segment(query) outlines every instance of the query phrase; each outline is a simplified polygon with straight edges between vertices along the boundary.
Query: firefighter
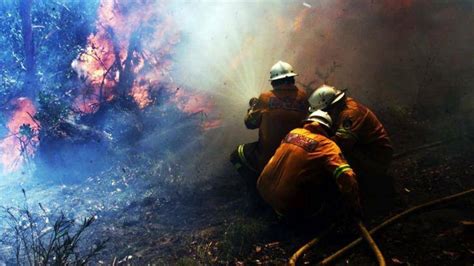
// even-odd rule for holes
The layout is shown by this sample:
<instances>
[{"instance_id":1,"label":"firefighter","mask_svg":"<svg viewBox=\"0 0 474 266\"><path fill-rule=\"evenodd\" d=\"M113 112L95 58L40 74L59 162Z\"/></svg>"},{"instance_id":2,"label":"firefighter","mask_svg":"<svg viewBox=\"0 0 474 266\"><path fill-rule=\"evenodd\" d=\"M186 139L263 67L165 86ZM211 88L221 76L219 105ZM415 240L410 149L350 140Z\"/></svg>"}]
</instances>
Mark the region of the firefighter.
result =
<instances>
[{"instance_id":1,"label":"firefighter","mask_svg":"<svg viewBox=\"0 0 474 266\"><path fill-rule=\"evenodd\" d=\"M358 191L358 182L355 173L344 158L340 149L330 138L330 130L332 121L329 115L319 109L310 115L302 128L296 128L286 135L281 144L258 178L257 187L260 194L265 201L272 206L277 213L290 219L298 220L302 218L310 218L319 217L324 209L337 209L334 204L334 199L339 199L338 195L342 196L343 202L354 215L360 217L361 209Z\"/></svg>"},{"instance_id":2,"label":"firefighter","mask_svg":"<svg viewBox=\"0 0 474 266\"><path fill-rule=\"evenodd\" d=\"M346 96L346 92L327 85L323 85L314 91L308 99L310 106L310 111L321 110L328 112L334 122L333 127L335 134L332 138L342 150L344 155L355 170L358 175L362 193L368 198L375 197L393 196L394 192L393 185L393 180L387 175L387 171L392 159L393 151L392 145L387 132L375 115L370 109L351 98Z\"/></svg>"},{"instance_id":3,"label":"firefighter","mask_svg":"<svg viewBox=\"0 0 474 266\"><path fill-rule=\"evenodd\" d=\"M249 103L250 107L245 118L245 124L248 129L259 129L257 142L239 145L236 150L232 153L230 159L238 171L245 179L251 189L255 190L255 184L260 173L279 145L281 141L289 131L301 125L301 123L307 115L308 105L306 92L300 89L295 86L295 73L292 66L285 62L279 61L270 69L270 80L273 90L264 92L257 98L252 98Z\"/></svg>"}]
</instances>

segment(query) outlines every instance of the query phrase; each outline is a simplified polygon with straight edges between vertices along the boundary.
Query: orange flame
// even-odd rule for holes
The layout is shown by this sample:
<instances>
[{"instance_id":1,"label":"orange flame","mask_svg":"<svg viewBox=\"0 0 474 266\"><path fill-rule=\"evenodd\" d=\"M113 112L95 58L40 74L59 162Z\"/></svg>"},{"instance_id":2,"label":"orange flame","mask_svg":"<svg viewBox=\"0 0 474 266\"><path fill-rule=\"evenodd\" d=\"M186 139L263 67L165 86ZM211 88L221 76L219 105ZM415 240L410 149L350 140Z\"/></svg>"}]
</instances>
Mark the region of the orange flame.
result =
<instances>
[{"instance_id":1,"label":"orange flame","mask_svg":"<svg viewBox=\"0 0 474 266\"><path fill-rule=\"evenodd\" d=\"M36 114L36 109L32 101L27 98L22 97L15 100L13 104L14 104L15 109L7 125L9 133L0 143L0 162L3 167L3 173L11 173L20 169L28 160L34 156L39 139L38 140L39 123L32 118Z\"/></svg>"},{"instance_id":2,"label":"orange flame","mask_svg":"<svg viewBox=\"0 0 474 266\"><path fill-rule=\"evenodd\" d=\"M140 108L144 108L151 103L150 90L156 87L160 80L170 79L169 73L170 63L166 57L170 52L171 48L178 42L177 33L172 30L171 20L161 13L161 5L153 1L142 0L132 4L113 1L102 1L98 10L98 19L96 23L96 33L88 36L88 45L84 52L71 64L79 76L86 84L80 91L75 103L76 108L85 113L95 112L97 106L102 102L112 100L117 93L116 90L124 71L128 71L134 75L134 80L128 89L129 93L137 103ZM150 25L154 26L153 47L145 47L136 48L129 49L133 40L140 33L139 29L144 25ZM157 17L162 18L159 25L152 25ZM148 52L147 48L152 48L153 53Z\"/></svg>"},{"instance_id":3,"label":"orange flame","mask_svg":"<svg viewBox=\"0 0 474 266\"><path fill-rule=\"evenodd\" d=\"M147 85L140 85L134 84L134 85L130 94L141 109L142 109L149 105L152 101L150 97Z\"/></svg>"},{"instance_id":4,"label":"orange flame","mask_svg":"<svg viewBox=\"0 0 474 266\"><path fill-rule=\"evenodd\" d=\"M171 100L177 105L179 109L186 113L205 112L211 110L211 104L206 97L198 93L194 94L188 93L190 92L185 92L181 89L176 91L175 98Z\"/></svg>"},{"instance_id":5,"label":"orange flame","mask_svg":"<svg viewBox=\"0 0 474 266\"><path fill-rule=\"evenodd\" d=\"M197 93L193 93L186 91L180 89L176 91L175 96L172 100L172 103L176 104L179 109L188 114L200 114L202 123L201 122L201 127L205 130L220 127L222 121L214 116L215 105L210 98L203 94Z\"/></svg>"},{"instance_id":6,"label":"orange flame","mask_svg":"<svg viewBox=\"0 0 474 266\"><path fill-rule=\"evenodd\" d=\"M122 92L126 92L136 103L139 108L144 108L153 103L153 96L161 89L166 88L170 90L177 87L173 82L171 75L173 63L171 58L172 50L179 41L179 34L170 15L166 13L164 3L146 0L139 0L133 3L102 0L98 10L98 18L96 24L96 32L88 37L88 45L84 51L71 65L84 83L75 102L75 108L84 113L94 113L103 102L112 100ZM170 93L176 97L169 102L176 104L181 111L191 114L201 112L211 112L212 106L206 95L179 90L176 94ZM133 76L128 82L122 83L122 79L127 79L126 75ZM141 32L146 29L146 33Z\"/></svg>"}]
</instances>

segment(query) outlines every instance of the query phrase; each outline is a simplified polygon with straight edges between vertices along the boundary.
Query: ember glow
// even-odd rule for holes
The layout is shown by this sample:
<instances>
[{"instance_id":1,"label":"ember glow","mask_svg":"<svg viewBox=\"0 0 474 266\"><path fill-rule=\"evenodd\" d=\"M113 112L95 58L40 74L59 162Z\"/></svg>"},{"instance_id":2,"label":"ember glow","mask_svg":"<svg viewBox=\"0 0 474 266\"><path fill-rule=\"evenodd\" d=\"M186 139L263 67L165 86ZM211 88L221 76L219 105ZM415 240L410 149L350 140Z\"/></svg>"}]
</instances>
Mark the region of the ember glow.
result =
<instances>
[{"instance_id":1,"label":"ember glow","mask_svg":"<svg viewBox=\"0 0 474 266\"><path fill-rule=\"evenodd\" d=\"M37 121L34 121L32 117L36 114L36 109L31 100L23 97L14 100L13 105L14 109L7 125L8 130L8 134L0 143L0 161L4 175L21 169L24 164L29 162L34 156L39 140L37 135L40 126Z\"/></svg>"}]
</instances>

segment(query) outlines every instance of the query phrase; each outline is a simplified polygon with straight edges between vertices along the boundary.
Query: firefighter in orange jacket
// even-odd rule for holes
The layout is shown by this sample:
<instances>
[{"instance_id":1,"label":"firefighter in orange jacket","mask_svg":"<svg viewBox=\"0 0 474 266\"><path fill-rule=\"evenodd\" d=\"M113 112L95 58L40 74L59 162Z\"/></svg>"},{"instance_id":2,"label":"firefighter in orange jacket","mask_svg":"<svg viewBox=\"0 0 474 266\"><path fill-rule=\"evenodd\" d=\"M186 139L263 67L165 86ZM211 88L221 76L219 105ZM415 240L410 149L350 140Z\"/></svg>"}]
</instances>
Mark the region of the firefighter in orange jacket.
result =
<instances>
[{"instance_id":1,"label":"firefighter in orange jacket","mask_svg":"<svg viewBox=\"0 0 474 266\"><path fill-rule=\"evenodd\" d=\"M303 127L292 130L284 139L274 155L265 167L258 179L257 186L259 192L263 199L272 206L275 211L281 215L291 218L310 217L316 216L327 202L331 202L329 198L334 198L336 190L327 189L337 184L345 203L354 214L360 215L361 211L358 190L358 183L355 173L344 158L340 149L329 137L330 128L332 121L328 114L319 110L310 115Z\"/></svg>"},{"instance_id":2,"label":"firefighter in orange jacket","mask_svg":"<svg viewBox=\"0 0 474 266\"><path fill-rule=\"evenodd\" d=\"M250 103L250 107L245 118L245 124L248 129L259 129L259 138L257 142L239 145L236 150L232 153L230 159L241 175L248 181L249 185L255 189L255 183L260 173L279 145L284 136L291 130L301 125L301 123L307 115L308 105L306 92L296 87L294 77L297 75L290 64L280 61L271 68L270 75L270 79L273 90L262 93L258 98L251 99Z\"/></svg>"},{"instance_id":3,"label":"firefighter in orange jacket","mask_svg":"<svg viewBox=\"0 0 474 266\"><path fill-rule=\"evenodd\" d=\"M311 95L308 100L310 104L310 111L314 111L320 109L328 112L334 122L333 129L335 133L333 139L342 150L345 156L358 174L361 188L365 194L386 194L393 193L393 181L386 173L391 162L393 151L392 145L387 132L373 112L363 105L351 98L346 96L345 92L329 86L323 85L314 91Z\"/></svg>"}]
</instances>

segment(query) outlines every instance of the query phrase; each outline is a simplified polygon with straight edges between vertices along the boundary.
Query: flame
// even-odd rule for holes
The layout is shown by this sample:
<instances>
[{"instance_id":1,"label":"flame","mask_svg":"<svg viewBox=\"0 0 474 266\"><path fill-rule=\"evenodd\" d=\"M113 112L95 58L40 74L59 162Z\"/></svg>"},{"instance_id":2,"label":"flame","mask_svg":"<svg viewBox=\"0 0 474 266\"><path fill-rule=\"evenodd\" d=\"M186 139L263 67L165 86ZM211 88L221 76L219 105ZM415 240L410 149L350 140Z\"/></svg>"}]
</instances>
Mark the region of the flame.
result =
<instances>
[{"instance_id":1,"label":"flame","mask_svg":"<svg viewBox=\"0 0 474 266\"><path fill-rule=\"evenodd\" d=\"M113 11L114 1L103 1L100 6L98 11L97 32L88 37L88 45L78 57L71 65L81 79L84 80L85 86L79 90L79 95L75 101L75 107L82 112L87 113L95 112L97 106L103 101L111 100L113 97L114 89L118 82L119 74L117 70L113 69L117 61L122 62L124 57L124 48L116 49L111 34L114 34L112 25L117 25L119 20L116 19ZM123 42L119 42L118 46L124 46Z\"/></svg>"},{"instance_id":2,"label":"flame","mask_svg":"<svg viewBox=\"0 0 474 266\"><path fill-rule=\"evenodd\" d=\"M76 108L85 113L95 112L98 106L101 102L113 100L117 93L116 89L119 84L120 78L120 74L128 67L133 68L129 71L137 76L144 69L145 65L144 56L134 50L129 56L129 48L132 36L140 26L148 21L155 15L154 9L149 7L151 1L139 1L133 5L127 6L125 4L114 1L102 1L98 10L98 19L96 23L96 33L89 36L87 46L77 59L73 61L71 65L81 79L84 80L85 85L79 91L79 95L75 102ZM152 102L148 99L144 99L148 94L144 92L144 88L136 84L141 84L141 81L133 83L134 88L130 88L131 94L141 108Z\"/></svg>"},{"instance_id":3,"label":"flame","mask_svg":"<svg viewBox=\"0 0 474 266\"><path fill-rule=\"evenodd\" d=\"M181 110L185 113L191 115L200 114L202 123L201 122L201 127L205 130L220 127L222 123L221 119L217 118L215 112L215 105L213 101L206 95L201 93L195 92L185 91L181 89L178 89L175 94L175 97L170 101L174 104Z\"/></svg>"},{"instance_id":4,"label":"flame","mask_svg":"<svg viewBox=\"0 0 474 266\"><path fill-rule=\"evenodd\" d=\"M185 92L181 89L176 91L175 96L172 100L178 107L180 109L186 113L190 114L198 112L210 112L213 106L209 99L203 95L198 93L194 93Z\"/></svg>"},{"instance_id":5,"label":"flame","mask_svg":"<svg viewBox=\"0 0 474 266\"><path fill-rule=\"evenodd\" d=\"M80 90L75 106L84 113L90 113L95 111L97 106L102 102L112 100L117 93L117 87L120 81L120 75L128 70L136 76L129 93L142 109L152 102L148 90L143 84L147 84L154 88L158 80L149 78L148 72L158 66L165 66L160 70L167 71L166 62L150 55L148 51L139 51L133 47L129 50L134 34L138 34L139 26L150 24L153 17L162 17L158 9L154 8L153 1L146 1L142 0L130 5L113 1L102 1L98 10L98 18L96 24L96 33L89 36L87 46L77 59L72 62L72 67L85 84ZM170 46L165 42L163 46L158 48L163 50L160 55L165 55L169 53ZM156 35L166 40L165 33L161 32ZM178 42L172 38L169 43L174 44Z\"/></svg>"},{"instance_id":6,"label":"flame","mask_svg":"<svg viewBox=\"0 0 474 266\"><path fill-rule=\"evenodd\" d=\"M134 85L130 94L141 109L142 109L149 105L152 101L149 94L148 87L145 85L139 86L141 85Z\"/></svg>"},{"instance_id":7,"label":"flame","mask_svg":"<svg viewBox=\"0 0 474 266\"><path fill-rule=\"evenodd\" d=\"M38 133L40 127L39 123L32 118L36 114L36 109L32 101L27 98L22 97L17 99L13 103L15 108L7 125L9 133L0 143L0 162L3 167L3 173L11 173L20 169L28 160L34 156L37 146L39 142Z\"/></svg>"},{"instance_id":8,"label":"flame","mask_svg":"<svg viewBox=\"0 0 474 266\"><path fill-rule=\"evenodd\" d=\"M222 123L222 120L220 119L211 119L213 120L208 120L203 122L202 124L202 128L205 130L208 130L221 127Z\"/></svg>"},{"instance_id":9,"label":"flame","mask_svg":"<svg viewBox=\"0 0 474 266\"><path fill-rule=\"evenodd\" d=\"M176 87L170 74L173 66L172 55L174 47L179 43L180 35L171 17L165 10L164 3L146 0L139 0L133 3L103 0L99 7L95 33L89 36L87 46L81 54L70 64L84 83L79 90L74 105L76 109L84 113L94 113L103 102L110 101L126 92L136 103L138 107L143 109L154 102L153 95L163 88L167 89L173 97L170 102L177 105L182 112L190 114L201 112L209 113L214 107L205 94L180 90L174 93L171 89ZM132 80L126 80L130 75Z\"/></svg>"}]
</instances>

